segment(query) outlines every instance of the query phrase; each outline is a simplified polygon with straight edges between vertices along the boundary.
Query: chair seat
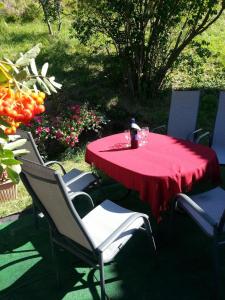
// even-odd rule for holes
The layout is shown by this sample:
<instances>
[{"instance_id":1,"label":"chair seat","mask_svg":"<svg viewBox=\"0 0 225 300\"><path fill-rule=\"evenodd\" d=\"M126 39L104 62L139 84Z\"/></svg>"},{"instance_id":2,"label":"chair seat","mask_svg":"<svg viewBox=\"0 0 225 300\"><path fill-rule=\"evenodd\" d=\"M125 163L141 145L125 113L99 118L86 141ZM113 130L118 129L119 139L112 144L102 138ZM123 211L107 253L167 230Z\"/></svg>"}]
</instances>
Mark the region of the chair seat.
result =
<instances>
[{"instance_id":1,"label":"chair seat","mask_svg":"<svg viewBox=\"0 0 225 300\"><path fill-rule=\"evenodd\" d=\"M89 234L92 239L96 248L103 242L124 222L132 215L135 213L116 204L109 200L105 200L82 219L85 227L86 227ZM103 260L105 263L111 261L123 246L132 236L134 230L138 229L142 226L144 222L143 218L137 218L132 224L127 227L126 231L123 231L119 237L104 251L103 256Z\"/></svg>"},{"instance_id":2,"label":"chair seat","mask_svg":"<svg viewBox=\"0 0 225 300\"><path fill-rule=\"evenodd\" d=\"M208 216L218 224L222 216L223 212L225 208L225 192L222 188L218 187L209 191L196 195L191 196L191 198ZM213 228L203 217L198 214L194 208L190 206L187 202L180 200L178 200L180 206L184 208L187 213L193 218L208 235L212 236L214 235Z\"/></svg>"},{"instance_id":3,"label":"chair seat","mask_svg":"<svg viewBox=\"0 0 225 300\"><path fill-rule=\"evenodd\" d=\"M69 181L70 181L74 178L78 176L83 172L79 170L74 168L75 169L73 169L62 176L64 183L67 185Z\"/></svg>"},{"instance_id":4,"label":"chair seat","mask_svg":"<svg viewBox=\"0 0 225 300\"><path fill-rule=\"evenodd\" d=\"M66 185L67 192L69 193L70 198L73 197L75 191L81 191L85 189L96 181L96 177L90 172L81 172L75 169L73 169L62 177L64 182ZM74 175L78 172L77 171L81 173L77 175Z\"/></svg>"},{"instance_id":5,"label":"chair seat","mask_svg":"<svg viewBox=\"0 0 225 300\"><path fill-rule=\"evenodd\" d=\"M212 145L212 147L211 148L216 152L219 163L220 164L225 164L225 144L224 146L222 145Z\"/></svg>"}]
</instances>

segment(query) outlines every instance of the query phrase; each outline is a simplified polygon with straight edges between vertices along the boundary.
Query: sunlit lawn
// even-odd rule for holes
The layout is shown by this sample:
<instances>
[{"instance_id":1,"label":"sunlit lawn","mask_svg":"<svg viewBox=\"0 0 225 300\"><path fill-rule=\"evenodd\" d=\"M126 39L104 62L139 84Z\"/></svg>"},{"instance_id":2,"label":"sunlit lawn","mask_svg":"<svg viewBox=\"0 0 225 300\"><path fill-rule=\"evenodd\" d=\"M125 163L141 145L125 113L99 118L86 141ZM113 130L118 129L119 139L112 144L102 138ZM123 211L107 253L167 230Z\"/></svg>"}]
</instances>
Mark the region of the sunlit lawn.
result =
<instances>
[{"instance_id":1,"label":"sunlit lawn","mask_svg":"<svg viewBox=\"0 0 225 300\"><path fill-rule=\"evenodd\" d=\"M0 202L0 217L3 217L20 212L27 208L31 206L31 197L30 197L22 183L21 181L18 186L18 195L17 199L9 201L4 202ZM84 171L88 171L90 169L89 164L85 163L83 153L80 153L73 159L62 161L63 166L64 166L67 171L71 170L73 168L77 168Z\"/></svg>"}]
</instances>

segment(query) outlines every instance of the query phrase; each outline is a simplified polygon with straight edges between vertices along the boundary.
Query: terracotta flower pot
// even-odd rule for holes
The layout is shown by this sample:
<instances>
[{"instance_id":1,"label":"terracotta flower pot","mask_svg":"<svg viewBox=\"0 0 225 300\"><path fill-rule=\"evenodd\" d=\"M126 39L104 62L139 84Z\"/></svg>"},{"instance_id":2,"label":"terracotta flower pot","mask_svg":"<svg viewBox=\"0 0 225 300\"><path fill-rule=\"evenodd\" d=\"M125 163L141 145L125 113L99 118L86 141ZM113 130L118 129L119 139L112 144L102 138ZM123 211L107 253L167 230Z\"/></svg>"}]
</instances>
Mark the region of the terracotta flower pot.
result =
<instances>
[{"instance_id":1,"label":"terracotta flower pot","mask_svg":"<svg viewBox=\"0 0 225 300\"><path fill-rule=\"evenodd\" d=\"M0 184L0 202L12 200L17 198L17 185L12 182L9 180L6 181L1 183Z\"/></svg>"}]
</instances>

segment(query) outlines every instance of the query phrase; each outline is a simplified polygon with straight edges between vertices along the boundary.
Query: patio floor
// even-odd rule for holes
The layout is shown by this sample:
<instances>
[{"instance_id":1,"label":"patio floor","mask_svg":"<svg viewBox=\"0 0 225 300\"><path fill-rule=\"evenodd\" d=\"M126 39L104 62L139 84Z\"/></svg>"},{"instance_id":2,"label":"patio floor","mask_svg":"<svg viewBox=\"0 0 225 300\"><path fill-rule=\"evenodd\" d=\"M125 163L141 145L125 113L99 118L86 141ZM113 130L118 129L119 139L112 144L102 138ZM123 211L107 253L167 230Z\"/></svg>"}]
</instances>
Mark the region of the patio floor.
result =
<instances>
[{"instance_id":1,"label":"patio floor","mask_svg":"<svg viewBox=\"0 0 225 300\"><path fill-rule=\"evenodd\" d=\"M168 228L168 216L159 224L152 224L157 235L158 255L158 262L154 259L152 247L144 233L137 234L121 251L113 263L105 267L106 275L106 290L110 299L161 300L212 299L212 275L211 242L185 214L176 214L173 238L169 241ZM54 265L52 261L48 233L48 226L43 218L41 221L39 230L35 229L32 214L28 213L22 213L14 220L9 220L0 224L0 300L52 299L57 300L80 299L84 300L99 299L99 276L98 271L93 272L91 268L86 267L68 252L58 249L57 254L61 277L61 287L56 286ZM136 210L140 203L136 194L132 193L123 203ZM222 248L221 255L221 283L225 281L225 253ZM221 299L225 299L225 288L221 285ZM147 207L138 207L143 211Z\"/></svg>"}]
</instances>

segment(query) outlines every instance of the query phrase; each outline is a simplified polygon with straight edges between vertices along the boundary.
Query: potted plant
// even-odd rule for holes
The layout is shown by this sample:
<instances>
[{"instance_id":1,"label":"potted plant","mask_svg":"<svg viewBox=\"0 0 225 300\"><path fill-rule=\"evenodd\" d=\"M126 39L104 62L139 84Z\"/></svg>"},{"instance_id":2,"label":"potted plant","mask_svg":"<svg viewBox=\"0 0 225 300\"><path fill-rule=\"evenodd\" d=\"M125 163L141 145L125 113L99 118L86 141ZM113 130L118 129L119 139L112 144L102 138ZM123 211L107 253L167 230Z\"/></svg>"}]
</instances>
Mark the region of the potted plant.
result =
<instances>
[{"instance_id":1,"label":"potted plant","mask_svg":"<svg viewBox=\"0 0 225 300\"><path fill-rule=\"evenodd\" d=\"M26 143L26 139L22 139L19 135L15 135L7 136L6 134L2 134L0 140L0 201L5 201L17 198L17 184L19 181L19 174L21 171L20 161L15 158L19 155L23 155L29 152L25 149L20 148Z\"/></svg>"}]
</instances>

